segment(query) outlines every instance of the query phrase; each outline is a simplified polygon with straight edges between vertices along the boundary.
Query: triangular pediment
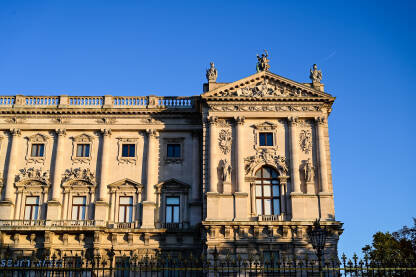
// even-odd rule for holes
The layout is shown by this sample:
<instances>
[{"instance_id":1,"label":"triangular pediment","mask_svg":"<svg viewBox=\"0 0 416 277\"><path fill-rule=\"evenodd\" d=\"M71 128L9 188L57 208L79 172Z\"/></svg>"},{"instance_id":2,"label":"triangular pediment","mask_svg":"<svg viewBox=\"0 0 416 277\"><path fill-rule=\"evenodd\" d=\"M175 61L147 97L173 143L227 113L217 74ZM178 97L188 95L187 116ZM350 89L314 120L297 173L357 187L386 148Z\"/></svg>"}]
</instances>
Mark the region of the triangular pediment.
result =
<instances>
[{"instance_id":1,"label":"triangular pediment","mask_svg":"<svg viewBox=\"0 0 416 277\"><path fill-rule=\"evenodd\" d=\"M137 182L127 178L124 178L124 179L117 181L108 185L108 187L119 187L117 188L127 187L142 188L143 186L143 185Z\"/></svg>"},{"instance_id":2,"label":"triangular pediment","mask_svg":"<svg viewBox=\"0 0 416 277\"><path fill-rule=\"evenodd\" d=\"M190 185L173 178L169 179L156 185L156 188L159 190L178 191L187 191L190 187Z\"/></svg>"},{"instance_id":3,"label":"triangular pediment","mask_svg":"<svg viewBox=\"0 0 416 277\"><path fill-rule=\"evenodd\" d=\"M208 91L202 94L201 97L206 99L231 98L234 100L244 100L253 99L260 100L281 99L302 98L306 99L311 98L334 98L329 94L321 91L312 87L311 85L299 83L288 79L267 71L262 71L242 79Z\"/></svg>"}]
</instances>

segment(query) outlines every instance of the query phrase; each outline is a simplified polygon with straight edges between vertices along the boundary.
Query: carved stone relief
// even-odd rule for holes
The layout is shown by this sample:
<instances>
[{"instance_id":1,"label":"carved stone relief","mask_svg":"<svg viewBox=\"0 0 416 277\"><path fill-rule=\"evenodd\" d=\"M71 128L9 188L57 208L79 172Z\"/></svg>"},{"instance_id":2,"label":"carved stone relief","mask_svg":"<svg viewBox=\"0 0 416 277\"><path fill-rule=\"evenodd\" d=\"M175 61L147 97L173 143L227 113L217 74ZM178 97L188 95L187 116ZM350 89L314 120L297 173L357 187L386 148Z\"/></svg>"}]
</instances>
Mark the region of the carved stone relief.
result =
<instances>
[{"instance_id":1,"label":"carved stone relief","mask_svg":"<svg viewBox=\"0 0 416 277\"><path fill-rule=\"evenodd\" d=\"M231 150L232 139L230 130L222 129L219 133L218 141L219 143L219 147L222 153L224 154L228 154Z\"/></svg>"},{"instance_id":2,"label":"carved stone relief","mask_svg":"<svg viewBox=\"0 0 416 277\"><path fill-rule=\"evenodd\" d=\"M104 118L100 118L96 120L98 122L96 123L103 124L112 124L116 123L116 119L111 117L108 117Z\"/></svg>"},{"instance_id":3,"label":"carved stone relief","mask_svg":"<svg viewBox=\"0 0 416 277\"><path fill-rule=\"evenodd\" d=\"M65 170L64 177L63 176L62 183L64 183L69 181L78 180L82 180L88 182L92 184L95 184L95 173L91 172L89 168L83 168L85 169L79 168L73 168Z\"/></svg>"},{"instance_id":4,"label":"carved stone relief","mask_svg":"<svg viewBox=\"0 0 416 277\"><path fill-rule=\"evenodd\" d=\"M314 180L315 173L315 169L310 158L308 158L308 160L304 162L304 166L303 167L305 182L308 183L313 182Z\"/></svg>"},{"instance_id":5,"label":"carved stone relief","mask_svg":"<svg viewBox=\"0 0 416 277\"><path fill-rule=\"evenodd\" d=\"M246 175L250 175L250 176L254 174L253 170L262 165L268 164L275 167L278 171L280 176L287 176L288 171L289 171L287 162L285 157L277 155L276 150L272 149L260 149L254 156L250 156L244 159L245 161L245 171Z\"/></svg>"},{"instance_id":6,"label":"carved stone relief","mask_svg":"<svg viewBox=\"0 0 416 277\"><path fill-rule=\"evenodd\" d=\"M260 111L269 112L278 112L299 111L308 112L321 111L323 107L316 105L253 105L247 104L243 105L239 105L210 105L210 108L214 111L225 111L223 112L232 111L247 111L256 112Z\"/></svg>"},{"instance_id":7,"label":"carved stone relief","mask_svg":"<svg viewBox=\"0 0 416 277\"><path fill-rule=\"evenodd\" d=\"M266 78L256 83L254 86L247 86L235 89L231 89L217 92L214 96L223 96L228 97L232 96L241 97L251 97L255 98L272 97L315 97L318 96L304 89L291 86L275 81L271 81Z\"/></svg>"},{"instance_id":8,"label":"carved stone relief","mask_svg":"<svg viewBox=\"0 0 416 277\"><path fill-rule=\"evenodd\" d=\"M33 168L26 168L20 169L18 174L16 175L15 180L16 182L20 182L26 180L37 180L41 182L46 184L50 184L50 174L48 170L44 171L40 169L36 169L32 167Z\"/></svg>"},{"instance_id":9,"label":"carved stone relief","mask_svg":"<svg viewBox=\"0 0 416 277\"><path fill-rule=\"evenodd\" d=\"M300 133L299 142L301 150L307 154L308 154L311 152L312 148L312 134L310 130L301 130Z\"/></svg>"}]
</instances>

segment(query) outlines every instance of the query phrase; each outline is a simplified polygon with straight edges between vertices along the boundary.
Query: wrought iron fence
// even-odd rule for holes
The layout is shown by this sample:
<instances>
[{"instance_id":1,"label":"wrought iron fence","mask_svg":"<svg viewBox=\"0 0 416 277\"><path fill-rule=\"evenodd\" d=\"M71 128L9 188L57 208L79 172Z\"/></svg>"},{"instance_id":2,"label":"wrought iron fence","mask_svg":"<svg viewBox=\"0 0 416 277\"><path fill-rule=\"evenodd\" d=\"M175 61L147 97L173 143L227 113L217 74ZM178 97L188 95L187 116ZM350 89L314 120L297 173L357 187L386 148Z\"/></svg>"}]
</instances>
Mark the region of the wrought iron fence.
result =
<instances>
[{"instance_id":1,"label":"wrought iron fence","mask_svg":"<svg viewBox=\"0 0 416 277\"><path fill-rule=\"evenodd\" d=\"M355 256L348 262L344 255L340 260L322 261L321 265L317 260L299 259L289 260L272 256L264 257L258 257L250 256L244 259L239 256L234 257L230 255L220 258L215 256L208 259L204 256L198 257L190 255L184 257L179 254L175 256L161 255L151 257L145 256L141 258L133 257L113 257L109 259L103 259L95 257L88 260L77 256L60 259L53 258L37 259L29 259L21 258L0 260L0 276L21 277L56 276L93 277L97 276L120 277L149 276L226 276L347 276L416 276L416 265L413 260L406 264L386 265L375 263L366 259L360 260Z\"/></svg>"}]
</instances>

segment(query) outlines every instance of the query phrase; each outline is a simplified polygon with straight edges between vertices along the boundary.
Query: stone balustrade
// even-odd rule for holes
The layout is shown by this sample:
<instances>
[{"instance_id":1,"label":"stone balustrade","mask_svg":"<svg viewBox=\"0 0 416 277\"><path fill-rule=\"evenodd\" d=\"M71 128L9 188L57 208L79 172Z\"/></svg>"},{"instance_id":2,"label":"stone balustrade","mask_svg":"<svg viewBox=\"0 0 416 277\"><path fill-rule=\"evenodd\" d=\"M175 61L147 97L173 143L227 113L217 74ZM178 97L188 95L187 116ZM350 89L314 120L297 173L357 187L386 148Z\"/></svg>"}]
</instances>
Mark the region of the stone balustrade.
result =
<instances>
[{"instance_id":1,"label":"stone balustrade","mask_svg":"<svg viewBox=\"0 0 416 277\"><path fill-rule=\"evenodd\" d=\"M156 96L113 96L109 95L103 96L70 96L66 95L54 96L31 96L18 95L14 96L0 96L0 108L84 108L133 108L137 109L156 108L183 109L189 109L195 107L195 97L186 97L166 96L162 97Z\"/></svg>"},{"instance_id":2,"label":"stone balustrade","mask_svg":"<svg viewBox=\"0 0 416 277\"><path fill-rule=\"evenodd\" d=\"M100 220L0 220L0 229L3 227L21 227L34 226L55 227L106 227L105 222Z\"/></svg>"}]
</instances>

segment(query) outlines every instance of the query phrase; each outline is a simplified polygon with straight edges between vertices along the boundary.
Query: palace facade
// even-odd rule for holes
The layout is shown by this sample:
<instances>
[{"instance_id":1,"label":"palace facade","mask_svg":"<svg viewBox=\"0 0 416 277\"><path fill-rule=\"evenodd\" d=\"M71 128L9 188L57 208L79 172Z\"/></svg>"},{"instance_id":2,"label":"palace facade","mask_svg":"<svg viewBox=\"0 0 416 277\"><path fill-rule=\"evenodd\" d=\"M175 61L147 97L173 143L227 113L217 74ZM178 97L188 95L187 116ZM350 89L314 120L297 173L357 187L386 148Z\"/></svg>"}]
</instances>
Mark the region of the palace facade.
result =
<instances>
[{"instance_id":1,"label":"palace facade","mask_svg":"<svg viewBox=\"0 0 416 277\"><path fill-rule=\"evenodd\" d=\"M138 256L160 252L176 253L185 251L210 255L215 248L222 254L242 255L274 253L278 255L301 256L314 254L306 231L318 217L330 232L326 245L326 255L337 256L337 243L343 224L335 220L331 166L327 119L335 98L324 91L320 72L315 66L311 71L312 83L299 83L269 72L267 56L259 58L258 73L231 83L218 83L214 63L207 71L208 82L203 86L203 94L194 97L123 96L0 96L0 161L2 197L0 204L0 254L17 256L54 255L58 258L69 257L107 256L111 248L117 256Z\"/></svg>"}]
</instances>

